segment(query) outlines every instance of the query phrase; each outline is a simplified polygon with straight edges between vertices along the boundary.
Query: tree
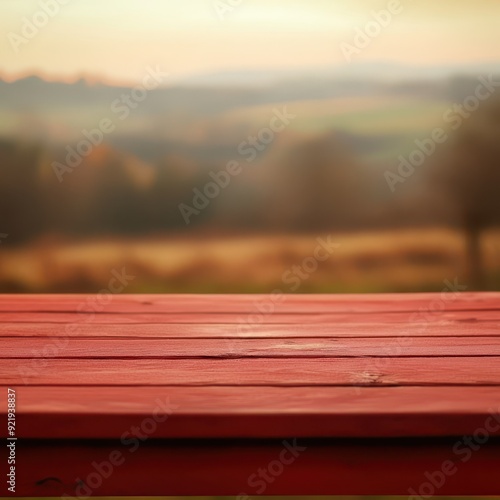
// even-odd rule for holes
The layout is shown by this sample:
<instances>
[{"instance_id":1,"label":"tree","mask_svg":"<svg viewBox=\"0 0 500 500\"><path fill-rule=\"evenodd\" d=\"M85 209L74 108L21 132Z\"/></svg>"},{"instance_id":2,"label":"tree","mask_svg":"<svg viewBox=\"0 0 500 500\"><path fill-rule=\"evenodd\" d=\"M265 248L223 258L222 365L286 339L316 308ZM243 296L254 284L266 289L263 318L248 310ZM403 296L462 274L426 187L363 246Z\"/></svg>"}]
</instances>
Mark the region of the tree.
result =
<instances>
[{"instance_id":1,"label":"tree","mask_svg":"<svg viewBox=\"0 0 500 500\"><path fill-rule=\"evenodd\" d=\"M446 154L440 166L440 177L455 203L466 238L466 257L469 285L473 289L484 289L486 285L482 260L481 241L484 230L488 227L500 223L500 199L498 192L500 177L500 96L494 95L484 102L467 118L456 129L445 148Z\"/></svg>"},{"instance_id":2,"label":"tree","mask_svg":"<svg viewBox=\"0 0 500 500\"><path fill-rule=\"evenodd\" d=\"M281 226L299 231L321 231L327 229L343 229L359 226L365 213L365 195L366 180L363 170L348 146L336 132L329 132L322 135L300 142L292 147L276 166L276 183L274 213Z\"/></svg>"}]
</instances>

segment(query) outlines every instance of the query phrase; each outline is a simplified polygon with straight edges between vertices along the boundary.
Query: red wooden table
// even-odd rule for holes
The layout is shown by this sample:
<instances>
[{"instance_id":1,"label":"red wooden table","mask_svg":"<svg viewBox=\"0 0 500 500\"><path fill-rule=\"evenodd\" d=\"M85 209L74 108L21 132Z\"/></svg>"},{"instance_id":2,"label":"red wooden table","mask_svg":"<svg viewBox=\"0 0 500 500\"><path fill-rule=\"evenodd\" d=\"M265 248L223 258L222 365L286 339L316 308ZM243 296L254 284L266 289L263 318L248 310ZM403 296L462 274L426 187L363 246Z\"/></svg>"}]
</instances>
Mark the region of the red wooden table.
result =
<instances>
[{"instance_id":1,"label":"red wooden table","mask_svg":"<svg viewBox=\"0 0 500 500\"><path fill-rule=\"evenodd\" d=\"M450 291L440 294L374 295L246 296L242 295L0 296L0 396L1 437L7 437L8 388L15 403L15 429L0 458L2 477L10 470L7 460L14 448L16 496L177 495L239 495L243 498L261 494L400 494L426 497L431 494L500 494L500 293L456 294ZM1 496L10 494L3 479Z\"/></svg>"}]
</instances>

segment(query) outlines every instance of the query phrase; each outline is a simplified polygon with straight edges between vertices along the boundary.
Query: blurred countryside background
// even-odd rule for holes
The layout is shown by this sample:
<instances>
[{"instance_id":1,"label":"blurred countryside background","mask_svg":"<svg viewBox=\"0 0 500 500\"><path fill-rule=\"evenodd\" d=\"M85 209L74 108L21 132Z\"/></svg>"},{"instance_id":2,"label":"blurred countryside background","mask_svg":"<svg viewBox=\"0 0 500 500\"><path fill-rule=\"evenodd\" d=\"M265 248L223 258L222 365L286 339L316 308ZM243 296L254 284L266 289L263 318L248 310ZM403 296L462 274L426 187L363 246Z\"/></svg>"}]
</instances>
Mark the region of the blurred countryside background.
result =
<instances>
[{"instance_id":1,"label":"blurred countryside background","mask_svg":"<svg viewBox=\"0 0 500 500\"><path fill-rule=\"evenodd\" d=\"M17 0L0 3L0 292L97 292L108 285L114 269L135 276L124 292L269 292L277 287L286 292L394 292L443 290L446 280L470 289L500 290L500 64L499 3L494 1L324 0L159 1L118 0L100 1ZM320 237L338 245L326 260L310 264Z\"/></svg>"}]
</instances>

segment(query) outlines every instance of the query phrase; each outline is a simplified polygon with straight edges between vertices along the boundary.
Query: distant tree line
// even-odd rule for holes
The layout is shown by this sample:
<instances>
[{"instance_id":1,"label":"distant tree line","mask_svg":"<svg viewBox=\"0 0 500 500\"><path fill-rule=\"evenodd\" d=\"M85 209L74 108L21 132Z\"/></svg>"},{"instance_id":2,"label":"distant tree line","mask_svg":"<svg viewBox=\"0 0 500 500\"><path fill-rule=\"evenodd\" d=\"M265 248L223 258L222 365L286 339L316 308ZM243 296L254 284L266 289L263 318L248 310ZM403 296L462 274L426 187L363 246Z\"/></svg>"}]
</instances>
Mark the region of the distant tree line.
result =
<instances>
[{"instance_id":1,"label":"distant tree line","mask_svg":"<svg viewBox=\"0 0 500 500\"><path fill-rule=\"evenodd\" d=\"M203 165L189 157L171 154L151 163L145 163L136 157L105 145L97 148L59 182L51 163L64 160L64 152L42 145L9 140L0 140L0 232L9 234L9 244L23 243L47 234L61 235L71 237L140 236L198 230L225 232L296 232L370 229L389 227L410 227L420 225L450 225L463 223L470 231L499 222L500 204L496 195L498 172L498 140L474 137L472 125L464 128L455 138L454 155L445 156L431 176L423 167L421 175L395 194L389 191L383 175L384 168L361 164L334 131L293 145L278 155L268 155L259 162L246 166L244 172L187 225L178 206L192 203L195 188L201 189L212 180L210 173L224 169L225 165Z\"/></svg>"}]
</instances>

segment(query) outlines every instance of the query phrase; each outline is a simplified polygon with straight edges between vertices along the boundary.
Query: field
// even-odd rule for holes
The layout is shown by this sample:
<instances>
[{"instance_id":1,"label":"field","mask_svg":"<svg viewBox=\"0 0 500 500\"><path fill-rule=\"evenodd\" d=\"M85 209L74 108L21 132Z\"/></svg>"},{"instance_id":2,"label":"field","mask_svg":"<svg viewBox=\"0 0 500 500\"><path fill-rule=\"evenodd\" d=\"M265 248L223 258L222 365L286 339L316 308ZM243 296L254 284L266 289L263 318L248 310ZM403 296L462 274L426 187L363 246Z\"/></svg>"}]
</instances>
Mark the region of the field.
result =
<instances>
[{"instance_id":1,"label":"field","mask_svg":"<svg viewBox=\"0 0 500 500\"><path fill-rule=\"evenodd\" d=\"M285 105L288 112L296 115L292 122L292 128L310 131L321 131L334 128L354 133L378 135L382 133L392 134L399 133L407 133L411 135L427 131L440 124L443 112L447 109L446 102L423 99L417 102L414 98L404 97L382 96L366 97L327 99L268 104L246 108L238 108L226 113L223 119L225 124L233 127L249 121L257 128L265 125L274 108L281 110Z\"/></svg>"},{"instance_id":2,"label":"field","mask_svg":"<svg viewBox=\"0 0 500 500\"><path fill-rule=\"evenodd\" d=\"M289 130L294 134L304 135L319 134L333 130L368 138L381 138L379 151L357 152L365 161L393 161L401 154L406 154L414 148L413 139L428 136L436 126L446 128L443 116L449 105L444 101L395 96L359 96L355 98L345 98L299 101L238 108L225 113L220 119L220 126L224 125L225 137L231 137L231 133L235 134L233 140L238 143L237 132L247 127L254 131L266 126L272 113L272 109L283 109L285 104L288 112L295 115ZM291 135L295 140L297 135Z\"/></svg>"},{"instance_id":3,"label":"field","mask_svg":"<svg viewBox=\"0 0 500 500\"><path fill-rule=\"evenodd\" d=\"M113 272L125 268L128 275L135 276L122 292L127 293L167 293L171 292L214 293L267 293L278 287L284 292L310 293L438 291L445 287L445 280L467 286L464 240L462 233L439 229L320 235L336 245L324 261L314 260L319 235L287 236L186 236L154 238L146 240L99 240L74 242L46 239L25 247L2 246L0 265L0 292L96 292L107 287ZM483 257L488 289L500 289L500 230L485 233L483 240Z\"/></svg>"}]
</instances>

